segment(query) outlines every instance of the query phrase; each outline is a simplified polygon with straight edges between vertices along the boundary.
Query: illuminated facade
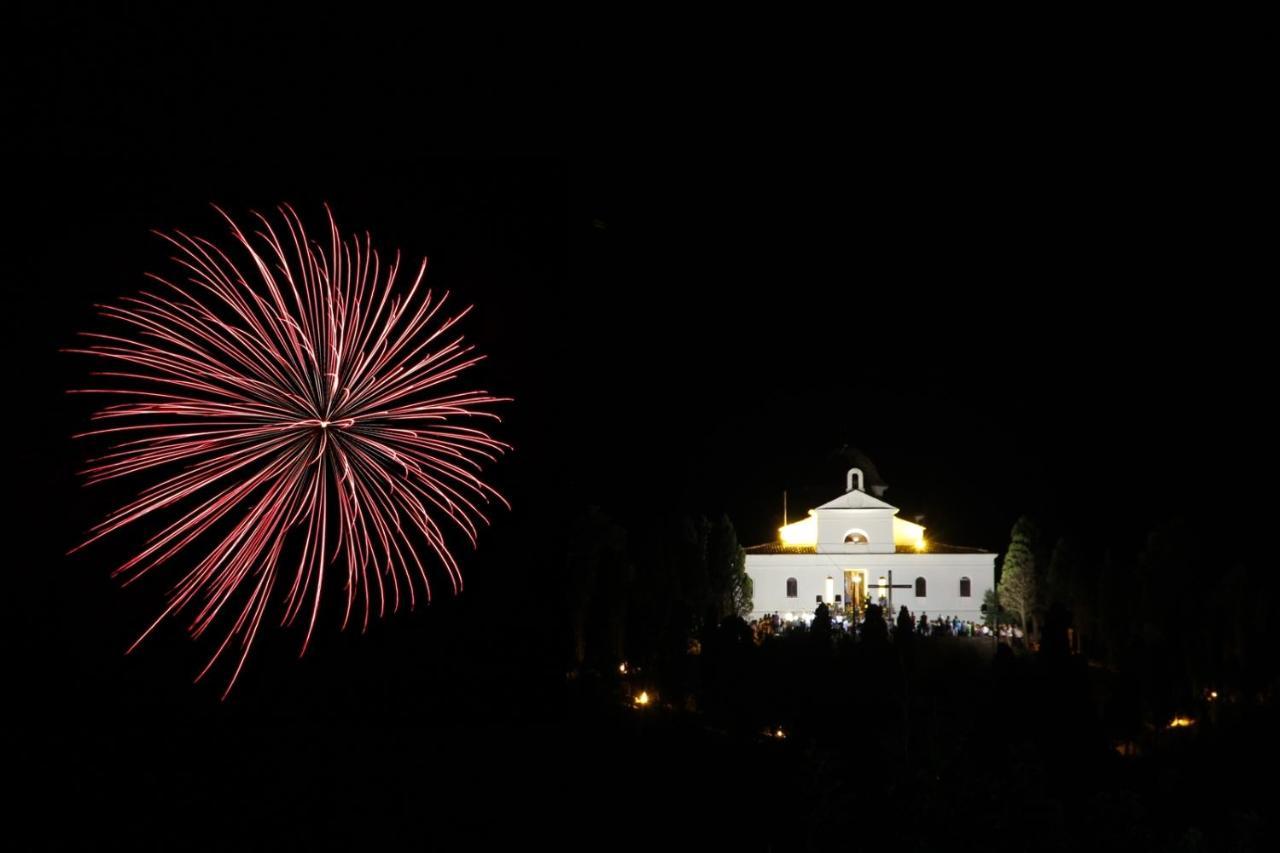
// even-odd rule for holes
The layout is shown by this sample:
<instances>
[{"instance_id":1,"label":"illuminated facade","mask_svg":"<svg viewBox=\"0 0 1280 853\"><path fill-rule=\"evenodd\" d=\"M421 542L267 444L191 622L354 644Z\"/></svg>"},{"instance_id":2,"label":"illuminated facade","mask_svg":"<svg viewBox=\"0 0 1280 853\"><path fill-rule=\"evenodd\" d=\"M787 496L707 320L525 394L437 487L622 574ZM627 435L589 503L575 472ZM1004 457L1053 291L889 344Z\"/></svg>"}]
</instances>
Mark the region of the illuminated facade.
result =
<instances>
[{"instance_id":1,"label":"illuminated facade","mask_svg":"<svg viewBox=\"0 0 1280 853\"><path fill-rule=\"evenodd\" d=\"M834 615L851 614L869 603L892 604L894 616L902 604L918 618L923 611L931 618L953 617L980 622L983 594L994 586L994 553L930 542L923 526L897 517L898 508L863 490L863 472L856 467L848 472L846 493L810 511L806 518L779 528L779 541L746 549L746 570L753 582L753 618L779 613L784 619L809 619L818 603L826 602Z\"/></svg>"}]
</instances>

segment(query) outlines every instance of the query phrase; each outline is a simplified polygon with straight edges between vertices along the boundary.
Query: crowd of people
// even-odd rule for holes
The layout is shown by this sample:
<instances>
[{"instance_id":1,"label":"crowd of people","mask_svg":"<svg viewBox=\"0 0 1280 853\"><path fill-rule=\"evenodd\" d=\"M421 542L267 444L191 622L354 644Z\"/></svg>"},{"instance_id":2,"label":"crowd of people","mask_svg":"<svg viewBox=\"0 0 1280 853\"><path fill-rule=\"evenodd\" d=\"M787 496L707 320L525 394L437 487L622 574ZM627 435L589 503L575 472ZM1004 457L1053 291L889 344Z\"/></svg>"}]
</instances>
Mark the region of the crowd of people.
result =
<instances>
[{"instance_id":1,"label":"crowd of people","mask_svg":"<svg viewBox=\"0 0 1280 853\"><path fill-rule=\"evenodd\" d=\"M782 633L788 626L798 623L812 626L814 619L829 622L831 630L849 633L861 638L869 621L876 621L885 626L889 637L907 633L923 637L969 637L990 638L997 634L1000 641L1012 645L1021 645L1024 640L1022 628L1014 625L1002 624L994 628L983 623L966 620L954 615L929 617L926 611L916 615L903 604L899 609L896 620L890 622L885 618L886 602L882 598L880 604L869 604L862 608L849 608L842 612L833 613L822 603L813 616L788 619L777 613L767 615L755 621L752 626L757 638Z\"/></svg>"}]
</instances>

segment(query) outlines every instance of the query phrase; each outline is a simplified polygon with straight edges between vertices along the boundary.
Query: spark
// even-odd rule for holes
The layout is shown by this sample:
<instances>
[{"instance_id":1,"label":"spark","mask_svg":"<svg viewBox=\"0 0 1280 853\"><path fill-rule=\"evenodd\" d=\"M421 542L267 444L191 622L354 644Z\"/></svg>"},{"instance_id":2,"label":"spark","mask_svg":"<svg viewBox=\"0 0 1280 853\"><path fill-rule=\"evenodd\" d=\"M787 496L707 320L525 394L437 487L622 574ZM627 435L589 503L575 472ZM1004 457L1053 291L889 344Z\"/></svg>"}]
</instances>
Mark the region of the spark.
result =
<instances>
[{"instance_id":1,"label":"spark","mask_svg":"<svg viewBox=\"0 0 1280 853\"><path fill-rule=\"evenodd\" d=\"M460 568L447 543L446 528L458 528L474 546L489 503L510 504L479 474L509 447L475 424L500 419L489 408L510 399L479 390L446 392L445 387L483 359L454 329L471 308L446 313L447 292L438 297L423 286L425 258L405 287L400 255L385 265L369 237L342 237L329 208L327 241L312 240L292 207L282 205L282 226L259 213L250 235L219 207L235 242L228 251L204 237L155 232L172 246L180 277L150 276L152 289L99 308L100 317L125 326L119 333L85 332L86 346L67 349L105 361L99 386L73 391L115 399L92 416L99 427L76 437L108 436L119 441L82 471L88 485L137 475L150 478L134 498L93 527L72 553L135 522L150 526L143 548L112 572L127 585L162 567L179 570L161 614L128 649L134 649L166 619L186 615L189 634L198 639L220 620L231 624L197 681L238 641L239 648L223 699L239 676L272 602L284 626L307 622L299 655L306 653L321 609L337 579L344 593L343 629L356 613L365 631L373 611L380 617L433 596L428 564L439 563L455 595L464 588Z\"/></svg>"}]
</instances>

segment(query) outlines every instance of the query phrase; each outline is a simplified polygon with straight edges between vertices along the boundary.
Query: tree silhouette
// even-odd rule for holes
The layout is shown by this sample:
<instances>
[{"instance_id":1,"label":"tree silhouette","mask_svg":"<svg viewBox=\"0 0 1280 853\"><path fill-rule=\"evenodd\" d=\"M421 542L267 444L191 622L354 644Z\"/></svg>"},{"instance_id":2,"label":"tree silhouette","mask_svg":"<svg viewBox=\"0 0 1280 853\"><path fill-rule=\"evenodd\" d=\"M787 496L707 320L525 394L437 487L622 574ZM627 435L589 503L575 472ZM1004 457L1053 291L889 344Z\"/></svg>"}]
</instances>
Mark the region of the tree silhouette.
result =
<instances>
[{"instance_id":1,"label":"tree silhouette","mask_svg":"<svg viewBox=\"0 0 1280 853\"><path fill-rule=\"evenodd\" d=\"M580 666L586 661L591 614L595 611L605 623L603 630L607 644L615 654L620 653L623 642L623 615L618 609L626 599L625 588L629 578L626 531L605 514L599 507L591 506L573 522L569 536L567 597L573 631L575 663Z\"/></svg>"},{"instance_id":2,"label":"tree silhouette","mask_svg":"<svg viewBox=\"0 0 1280 853\"><path fill-rule=\"evenodd\" d=\"M1037 601L1037 587L1035 571L1035 544L1038 533L1036 525L1024 515L1018 519L1011 532L1011 541L1002 561L1002 573L998 585L998 598L1001 606L1009 610L1020 619L1024 636L1028 634L1028 619L1033 614Z\"/></svg>"},{"instance_id":3,"label":"tree silhouette","mask_svg":"<svg viewBox=\"0 0 1280 853\"><path fill-rule=\"evenodd\" d=\"M1059 537L1055 544L1047 566L1045 587L1042 592L1047 607L1056 602L1065 605L1069 602L1071 580L1076 571L1076 564L1078 560L1074 543L1066 537Z\"/></svg>"},{"instance_id":4,"label":"tree silhouette","mask_svg":"<svg viewBox=\"0 0 1280 853\"><path fill-rule=\"evenodd\" d=\"M1005 614L998 601L995 591L991 588L984 591L982 606L983 620L985 625L995 631Z\"/></svg>"},{"instance_id":5,"label":"tree silhouette","mask_svg":"<svg viewBox=\"0 0 1280 853\"><path fill-rule=\"evenodd\" d=\"M752 601L751 581L745 570L745 552L739 543L734 526L727 515L723 514L708 527L708 541L706 550L710 605L715 609L717 620L732 616L743 617L750 612Z\"/></svg>"}]
</instances>

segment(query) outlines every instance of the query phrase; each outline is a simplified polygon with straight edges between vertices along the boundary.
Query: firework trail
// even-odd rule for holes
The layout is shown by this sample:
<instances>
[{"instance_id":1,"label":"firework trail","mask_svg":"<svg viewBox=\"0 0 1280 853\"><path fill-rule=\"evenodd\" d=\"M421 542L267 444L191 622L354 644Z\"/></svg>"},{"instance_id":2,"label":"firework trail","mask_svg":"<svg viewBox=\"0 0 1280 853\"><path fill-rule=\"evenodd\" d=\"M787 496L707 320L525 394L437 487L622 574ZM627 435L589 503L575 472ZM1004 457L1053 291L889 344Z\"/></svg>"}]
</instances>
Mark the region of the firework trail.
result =
<instances>
[{"instance_id":1,"label":"firework trail","mask_svg":"<svg viewBox=\"0 0 1280 853\"><path fill-rule=\"evenodd\" d=\"M184 270L180 282L149 275L157 287L99 310L101 315L125 326L120 334L85 333L91 344L70 350L107 360L104 386L76 391L118 398L92 416L103 425L81 436L109 435L119 442L82 472L90 484L138 474L153 476L137 497L105 518L73 552L136 521L152 522L156 528L141 550L112 573L128 584L166 563L181 563L186 573L169 588L167 607L129 648L130 652L167 617L190 614L189 633L200 638L223 614L232 625L196 680L201 679L235 642L238 659L222 697L231 691L277 590L283 626L306 620L301 653L306 653L324 595L338 583L345 594L344 629L356 613L365 629L375 604L378 615L432 596L427 564L416 546L425 542L457 593L463 586L458 564L447 546L444 529L455 524L475 543L483 505L506 500L479 477L481 467L509 447L473 425L480 418L498 419L488 408L506 400L483 391L446 392L445 385L482 358L453 330L470 308L451 315L423 284L425 258L406 290L402 282L399 253L385 269L369 238L342 238L329 211L327 245L309 238L293 208L282 205L280 227L260 213L250 237L220 208L245 264L239 268L222 248L201 237L156 232L177 250L172 259Z\"/></svg>"}]
</instances>

